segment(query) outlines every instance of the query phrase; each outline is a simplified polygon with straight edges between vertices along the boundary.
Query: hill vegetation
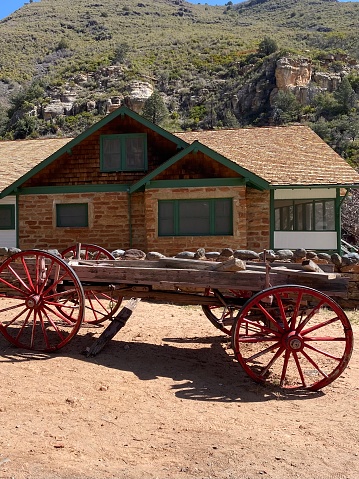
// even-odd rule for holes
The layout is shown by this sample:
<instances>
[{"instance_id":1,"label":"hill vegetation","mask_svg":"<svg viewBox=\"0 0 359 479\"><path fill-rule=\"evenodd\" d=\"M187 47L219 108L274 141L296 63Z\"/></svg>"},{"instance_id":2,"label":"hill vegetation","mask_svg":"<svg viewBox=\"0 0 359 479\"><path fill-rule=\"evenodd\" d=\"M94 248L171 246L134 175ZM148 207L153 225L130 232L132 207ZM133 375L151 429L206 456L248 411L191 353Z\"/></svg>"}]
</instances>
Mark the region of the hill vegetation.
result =
<instances>
[{"instance_id":1,"label":"hill vegetation","mask_svg":"<svg viewBox=\"0 0 359 479\"><path fill-rule=\"evenodd\" d=\"M0 138L12 139L50 135L76 135L107 113L106 107L109 98L124 102L131 97L134 82L145 83L153 89L153 96L142 112L172 130L307 122L334 148L354 165L359 165L358 143L359 127L358 101L359 87L359 3L340 3L335 0L250 0L235 5L230 1L223 7L193 4L180 0L43 0L27 4L0 22ZM282 57L299 59L310 64L311 71L339 77L337 83L328 89L311 80L304 100L299 88L278 88L276 76L278 62ZM67 102L70 106L62 114L46 113L50 104Z\"/></svg>"}]
</instances>

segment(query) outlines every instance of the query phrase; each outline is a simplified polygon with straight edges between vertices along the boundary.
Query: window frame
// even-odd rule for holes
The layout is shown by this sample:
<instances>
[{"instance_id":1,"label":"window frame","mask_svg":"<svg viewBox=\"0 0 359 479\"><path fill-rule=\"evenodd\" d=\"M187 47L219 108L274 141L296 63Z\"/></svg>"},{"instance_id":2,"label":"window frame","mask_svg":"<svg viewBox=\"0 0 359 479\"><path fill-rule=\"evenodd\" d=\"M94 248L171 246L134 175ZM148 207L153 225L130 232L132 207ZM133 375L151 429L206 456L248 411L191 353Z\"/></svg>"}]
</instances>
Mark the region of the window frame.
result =
<instances>
[{"instance_id":1,"label":"window frame","mask_svg":"<svg viewBox=\"0 0 359 479\"><path fill-rule=\"evenodd\" d=\"M289 231L302 232L336 232L336 200L333 198L302 198L297 198L295 199L274 199L274 231L291 232ZM319 229L317 226L317 222L316 215L317 217L316 206L321 204L323 209L323 215L325 218L325 213L328 208L326 206L327 202L332 204L333 218L332 217L333 229L323 228ZM285 218L282 213L282 211L286 210L288 211L287 215L290 221L287 222L291 225L291 227L283 229ZM299 218L299 207L302 211L301 221L304 226L300 229L298 228ZM311 213L309 216L306 210L306 205L311 205ZM276 215L279 209L279 228L276 227L277 220ZM277 206L278 202L287 203L287 205ZM310 222L312 226L310 229ZM290 214L290 208L292 211Z\"/></svg>"},{"instance_id":2,"label":"window frame","mask_svg":"<svg viewBox=\"0 0 359 479\"><path fill-rule=\"evenodd\" d=\"M15 230L16 228L16 222L15 209L15 205L11 204L1 204L0 206L0 210L6 210L10 211L10 226L8 227L3 227L0 223L0 230L4 231Z\"/></svg>"},{"instance_id":3,"label":"window frame","mask_svg":"<svg viewBox=\"0 0 359 479\"><path fill-rule=\"evenodd\" d=\"M229 197L223 198L198 198L162 200L158 200L158 237L171 237L200 236L233 236L234 232L233 217L233 198ZM209 206L209 233L180 233L180 204L186 202L208 202ZM230 208L229 216L230 226L230 231L226 233L216 231L216 202L226 200L227 200ZM173 233L163 233L161 230L160 204L173 204L173 217L172 219Z\"/></svg>"},{"instance_id":4,"label":"window frame","mask_svg":"<svg viewBox=\"0 0 359 479\"><path fill-rule=\"evenodd\" d=\"M56 209L56 217L55 215L56 222L55 224L56 228L89 228L89 203L85 202L78 202L74 203L56 203L55 207ZM60 216L60 209L63 207L80 206L86 206L86 217L85 219L86 225L61 225L59 224Z\"/></svg>"},{"instance_id":5,"label":"window frame","mask_svg":"<svg viewBox=\"0 0 359 479\"><path fill-rule=\"evenodd\" d=\"M100 171L108 173L115 172L124 172L139 171L144 172L148 170L147 143L147 133L127 133L125 134L115 134L101 135L100 140ZM143 167L137 168L128 168L126 164L127 157L126 154L126 140L129 138L142 138L143 142ZM106 168L105 164L104 153L104 142L108 139L117 139L120 143L120 153L119 164L117 168Z\"/></svg>"}]
</instances>

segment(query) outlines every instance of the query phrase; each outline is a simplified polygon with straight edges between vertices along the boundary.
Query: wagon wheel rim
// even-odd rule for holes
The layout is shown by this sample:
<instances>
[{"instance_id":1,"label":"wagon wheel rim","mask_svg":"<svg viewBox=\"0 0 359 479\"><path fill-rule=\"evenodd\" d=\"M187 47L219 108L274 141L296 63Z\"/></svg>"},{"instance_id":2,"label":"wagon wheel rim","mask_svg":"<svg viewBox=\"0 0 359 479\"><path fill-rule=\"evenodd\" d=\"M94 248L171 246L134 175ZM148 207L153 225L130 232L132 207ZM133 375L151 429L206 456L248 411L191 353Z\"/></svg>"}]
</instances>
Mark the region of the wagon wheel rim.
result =
<instances>
[{"instance_id":1,"label":"wagon wheel rim","mask_svg":"<svg viewBox=\"0 0 359 479\"><path fill-rule=\"evenodd\" d=\"M0 331L8 341L18 347L30 350L48 352L57 350L65 346L75 335L81 326L84 314L84 294L82 286L76 274L62 259L49 253L38 250L30 250L17 253L5 260L0 267L0 297L7 298L5 306L0 303ZM68 310L72 308L72 321L68 317Z\"/></svg>"},{"instance_id":2,"label":"wagon wheel rim","mask_svg":"<svg viewBox=\"0 0 359 479\"><path fill-rule=\"evenodd\" d=\"M232 326L242 305L237 305L234 304L230 305L202 305L202 309L205 315L214 326L221 331L226 334L230 336L232 330ZM224 299L228 298L232 299L235 298L246 298L250 297L252 293L249 291L236 290L233 289L223 292ZM204 295L207 296L212 296L215 294L211 288L206 288Z\"/></svg>"},{"instance_id":3,"label":"wagon wheel rim","mask_svg":"<svg viewBox=\"0 0 359 479\"><path fill-rule=\"evenodd\" d=\"M85 289L85 312L84 323L97 325L104 322L112 318L120 308L123 298L120 296L116 296L111 292L105 292L94 289ZM102 247L95 244L85 244L81 244L81 259L90 260L99 260L106 259L115 260L115 258L109 251ZM61 252L62 258L75 257L77 249L77 245L72 245ZM69 314L69 318L71 321L71 314Z\"/></svg>"},{"instance_id":4,"label":"wagon wheel rim","mask_svg":"<svg viewBox=\"0 0 359 479\"><path fill-rule=\"evenodd\" d=\"M350 359L353 347L353 333L349 320L340 306L328 296L314 289L301 286L290 285L270 288L257 294L246 303L238 314L232 330L232 346L237 359L245 371L251 378L260 383L269 382L282 388L318 390L329 384L342 374Z\"/></svg>"},{"instance_id":5,"label":"wagon wheel rim","mask_svg":"<svg viewBox=\"0 0 359 479\"><path fill-rule=\"evenodd\" d=\"M94 260L109 259L114 260L115 258L108 250L100 246L95 244L81 243L81 247L80 249L81 255L81 259L88 260ZM77 248L77 244L70 246L61 252L61 256L64 258L72 257L74 258L76 254Z\"/></svg>"}]
</instances>

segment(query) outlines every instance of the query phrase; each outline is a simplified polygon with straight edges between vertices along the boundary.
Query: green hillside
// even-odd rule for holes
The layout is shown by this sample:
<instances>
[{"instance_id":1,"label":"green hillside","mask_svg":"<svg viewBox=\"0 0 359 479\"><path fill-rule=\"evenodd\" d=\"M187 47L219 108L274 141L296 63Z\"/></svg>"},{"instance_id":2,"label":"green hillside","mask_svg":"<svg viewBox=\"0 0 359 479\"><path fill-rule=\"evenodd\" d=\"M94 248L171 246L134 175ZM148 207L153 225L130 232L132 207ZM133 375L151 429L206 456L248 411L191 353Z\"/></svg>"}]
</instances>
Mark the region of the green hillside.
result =
<instances>
[{"instance_id":1,"label":"green hillside","mask_svg":"<svg viewBox=\"0 0 359 479\"><path fill-rule=\"evenodd\" d=\"M72 135L80 132L107 112L105 106L110 97L124 101L132 95L133 82L146 82L157 95L145 111L153 116L153 108L166 110L159 120L171 129L216 128L269 124L280 124L296 121L309 122L334 148L353 162L357 161L356 144L357 131L348 133L348 126L358 125L359 59L359 3L340 3L335 0L254 0L218 7L192 4L181 0L75 0L42 0L28 3L0 23L0 137L7 139L46 135ZM312 78L304 101L298 88L278 91L276 82L277 62L284 57L297 57L310 64ZM317 72L330 76L329 81L349 91L338 93L319 84ZM60 102L70 102L69 97L75 98L64 115L46 111L48 106Z\"/></svg>"}]
</instances>

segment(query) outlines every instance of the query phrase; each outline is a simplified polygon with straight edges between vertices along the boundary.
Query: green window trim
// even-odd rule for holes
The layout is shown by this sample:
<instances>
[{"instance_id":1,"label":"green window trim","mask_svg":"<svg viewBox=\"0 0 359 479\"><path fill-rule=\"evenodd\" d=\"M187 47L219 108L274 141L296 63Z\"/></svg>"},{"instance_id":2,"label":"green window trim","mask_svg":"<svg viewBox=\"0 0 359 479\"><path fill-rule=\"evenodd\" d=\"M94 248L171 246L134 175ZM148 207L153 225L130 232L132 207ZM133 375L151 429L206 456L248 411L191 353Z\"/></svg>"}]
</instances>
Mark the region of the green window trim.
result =
<instances>
[{"instance_id":1,"label":"green window trim","mask_svg":"<svg viewBox=\"0 0 359 479\"><path fill-rule=\"evenodd\" d=\"M332 198L327 199L282 199L274 200L274 231L289 231L306 232L315 231L319 232L332 231L336 231L336 200Z\"/></svg>"},{"instance_id":2,"label":"green window trim","mask_svg":"<svg viewBox=\"0 0 359 479\"><path fill-rule=\"evenodd\" d=\"M0 230L15 230L16 221L15 220L15 205L7 204L9 205L0 205Z\"/></svg>"},{"instance_id":3,"label":"green window trim","mask_svg":"<svg viewBox=\"0 0 359 479\"><path fill-rule=\"evenodd\" d=\"M233 236L233 198L204 198L202 199L168 200L158 200L158 236ZM198 214L197 203L200 208L204 208L204 214ZM185 215L189 208L193 215Z\"/></svg>"},{"instance_id":4,"label":"green window trim","mask_svg":"<svg viewBox=\"0 0 359 479\"><path fill-rule=\"evenodd\" d=\"M104 172L139 171L147 171L148 167L147 148L147 136L145 133L123 134L102 135L100 138L100 170ZM137 165L132 165L129 163L131 159L128 152L130 151L129 142L138 139L142 140L141 143L142 150L140 153L140 157ZM106 143L111 143L117 148L112 154L112 158L106 159ZM108 163L112 161L113 165L109 167Z\"/></svg>"},{"instance_id":5,"label":"green window trim","mask_svg":"<svg viewBox=\"0 0 359 479\"><path fill-rule=\"evenodd\" d=\"M56 228L88 228L89 224L88 217L88 203L57 203L56 206Z\"/></svg>"}]
</instances>

